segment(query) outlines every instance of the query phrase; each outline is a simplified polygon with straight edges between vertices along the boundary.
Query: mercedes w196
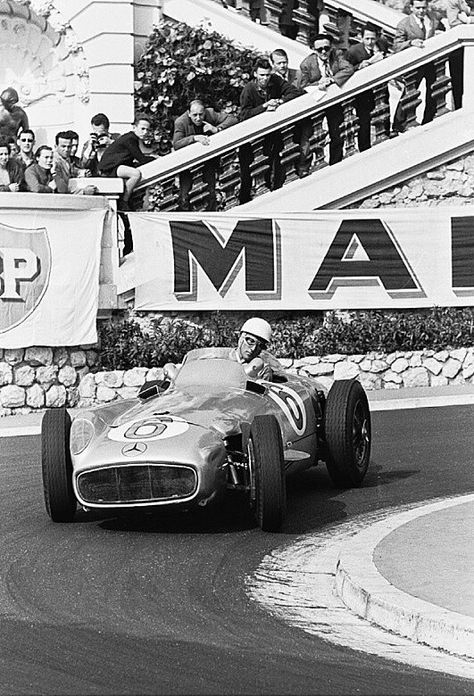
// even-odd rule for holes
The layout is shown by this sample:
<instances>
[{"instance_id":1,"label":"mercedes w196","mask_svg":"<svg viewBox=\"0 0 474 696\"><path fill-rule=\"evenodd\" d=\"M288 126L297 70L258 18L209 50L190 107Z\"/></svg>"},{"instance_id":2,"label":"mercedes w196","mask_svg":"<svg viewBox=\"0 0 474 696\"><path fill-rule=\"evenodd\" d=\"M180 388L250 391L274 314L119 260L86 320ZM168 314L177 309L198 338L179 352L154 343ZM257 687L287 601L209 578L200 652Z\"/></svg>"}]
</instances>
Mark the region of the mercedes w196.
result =
<instances>
[{"instance_id":1,"label":"mercedes w196","mask_svg":"<svg viewBox=\"0 0 474 696\"><path fill-rule=\"evenodd\" d=\"M241 491L243 505L247 505L262 530L273 532L282 528L286 508L286 480L288 476L324 461L334 486L342 488L361 486L369 464L371 440L370 412L365 391L357 380L336 380L328 390L311 377L297 375L285 370L271 354L264 352L261 357L272 367L273 377L267 381L249 379L241 364L229 359L229 349L210 348L190 350L172 382L145 382L135 399L117 401L105 406L76 413L72 419L66 409L50 409L44 415L42 425L42 469L46 510L54 522L72 522L79 504L84 510L101 509L115 511L131 508L190 508L221 500L228 490Z\"/></svg>"}]
</instances>

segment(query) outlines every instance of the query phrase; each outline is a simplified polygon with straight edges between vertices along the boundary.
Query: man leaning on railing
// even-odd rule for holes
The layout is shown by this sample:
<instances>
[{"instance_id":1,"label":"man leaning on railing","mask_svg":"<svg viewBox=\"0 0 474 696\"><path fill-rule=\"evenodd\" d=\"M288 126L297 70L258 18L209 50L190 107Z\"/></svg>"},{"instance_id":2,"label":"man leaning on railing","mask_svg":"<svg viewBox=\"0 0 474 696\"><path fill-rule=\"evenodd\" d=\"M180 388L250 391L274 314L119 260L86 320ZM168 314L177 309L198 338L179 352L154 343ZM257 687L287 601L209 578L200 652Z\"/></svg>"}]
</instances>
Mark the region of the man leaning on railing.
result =
<instances>
[{"instance_id":1,"label":"man leaning on railing","mask_svg":"<svg viewBox=\"0 0 474 696\"><path fill-rule=\"evenodd\" d=\"M244 87L240 96L241 120L245 120L262 113L275 111L281 104L304 94L303 90L288 82L272 71L272 66L266 58L258 58L254 66L254 80L247 83ZM286 177L286 173L281 161L281 153L283 149L282 133L278 130L264 136L263 153L267 160L267 170L265 176L265 182L268 190L276 190L282 186ZM252 178L250 169L253 158L253 152L251 143L247 143L239 148L239 158L241 174L241 187L239 197L241 205L251 199Z\"/></svg>"},{"instance_id":2,"label":"man leaning on railing","mask_svg":"<svg viewBox=\"0 0 474 696\"><path fill-rule=\"evenodd\" d=\"M210 108L206 108L201 100L195 99L190 103L187 111L175 120L173 139L173 148L177 150L197 142L204 146L210 145L210 136L235 124L239 121L234 114L223 111L219 113ZM203 180L208 186L208 199L207 210L212 211L216 210L216 173L219 167L219 158L213 158L205 163L203 167ZM193 176L191 171L187 170L179 174L180 188L179 209L185 211L190 210L190 202L189 198L193 183Z\"/></svg>"}]
</instances>

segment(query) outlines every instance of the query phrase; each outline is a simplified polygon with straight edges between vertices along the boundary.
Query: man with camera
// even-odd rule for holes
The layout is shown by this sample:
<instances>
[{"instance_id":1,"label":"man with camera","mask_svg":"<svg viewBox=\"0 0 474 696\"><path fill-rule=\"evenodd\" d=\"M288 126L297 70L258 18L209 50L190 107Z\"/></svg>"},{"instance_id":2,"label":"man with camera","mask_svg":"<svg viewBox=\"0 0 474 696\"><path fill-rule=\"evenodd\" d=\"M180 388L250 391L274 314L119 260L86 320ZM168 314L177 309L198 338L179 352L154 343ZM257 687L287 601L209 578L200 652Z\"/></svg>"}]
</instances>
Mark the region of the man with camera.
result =
<instances>
[{"instance_id":1,"label":"man with camera","mask_svg":"<svg viewBox=\"0 0 474 696\"><path fill-rule=\"evenodd\" d=\"M101 112L91 118L91 128L90 139L84 145L82 152L80 163L81 168L89 170L93 177L99 176L99 164L106 147L112 143L117 138L109 134L110 122L107 116Z\"/></svg>"}]
</instances>

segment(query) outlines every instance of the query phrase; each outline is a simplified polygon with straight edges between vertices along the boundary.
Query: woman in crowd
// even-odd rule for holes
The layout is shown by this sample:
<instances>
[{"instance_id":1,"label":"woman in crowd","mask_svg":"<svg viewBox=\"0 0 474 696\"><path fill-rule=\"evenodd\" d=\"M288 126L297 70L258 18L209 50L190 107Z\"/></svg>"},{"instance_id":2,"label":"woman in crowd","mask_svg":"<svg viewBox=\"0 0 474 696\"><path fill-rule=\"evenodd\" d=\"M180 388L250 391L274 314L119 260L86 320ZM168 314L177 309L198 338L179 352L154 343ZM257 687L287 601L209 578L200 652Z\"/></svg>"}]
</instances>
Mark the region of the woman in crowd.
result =
<instances>
[{"instance_id":1,"label":"woman in crowd","mask_svg":"<svg viewBox=\"0 0 474 696\"><path fill-rule=\"evenodd\" d=\"M0 142L0 192L19 192L23 179L22 169L20 165L15 159L11 157L9 145L8 145L7 141L2 139Z\"/></svg>"}]
</instances>

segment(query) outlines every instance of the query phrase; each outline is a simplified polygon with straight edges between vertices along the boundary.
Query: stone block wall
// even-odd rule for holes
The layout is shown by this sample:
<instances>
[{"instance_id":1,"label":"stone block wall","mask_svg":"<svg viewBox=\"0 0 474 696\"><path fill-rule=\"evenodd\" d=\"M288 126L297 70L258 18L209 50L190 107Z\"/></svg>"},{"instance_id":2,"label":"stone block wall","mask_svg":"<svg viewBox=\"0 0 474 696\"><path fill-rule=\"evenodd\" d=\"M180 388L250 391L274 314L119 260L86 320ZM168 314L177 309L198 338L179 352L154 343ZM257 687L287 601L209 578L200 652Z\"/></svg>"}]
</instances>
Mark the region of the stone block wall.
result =
<instances>
[{"instance_id":1,"label":"stone block wall","mask_svg":"<svg viewBox=\"0 0 474 696\"><path fill-rule=\"evenodd\" d=\"M51 349L38 347L19 350L0 350L0 416L22 414L51 407L86 407L106 404L120 398L134 398L143 382L163 378L162 367L151 368L137 367L129 370L97 371L97 351L90 347L66 348ZM438 386L453 384L474 384L474 347L437 351L430 350L389 353L372 352L365 355L342 355L310 356L297 360L280 358L281 365L294 373L313 377L328 389L335 379L357 378L366 390Z\"/></svg>"},{"instance_id":2,"label":"stone block wall","mask_svg":"<svg viewBox=\"0 0 474 696\"><path fill-rule=\"evenodd\" d=\"M393 208L448 206L454 206L471 205L474 194L474 155L468 155L454 160L420 175L408 179L402 184L387 189L364 200L357 204L349 206L351 208Z\"/></svg>"},{"instance_id":3,"label":"stone block wall","mask_svg":"<svg viewBox=\"0 0 474 696\"><path fill-rule=\"evenodd\" d=\"M81 381L91 370L96 369L98 353L91 345L82 347L64 348L34 347L23 349L0 349L0 416L25 413L46 407L77 406L80 401L79 385Z\"/></svg>"}]
</instances>

